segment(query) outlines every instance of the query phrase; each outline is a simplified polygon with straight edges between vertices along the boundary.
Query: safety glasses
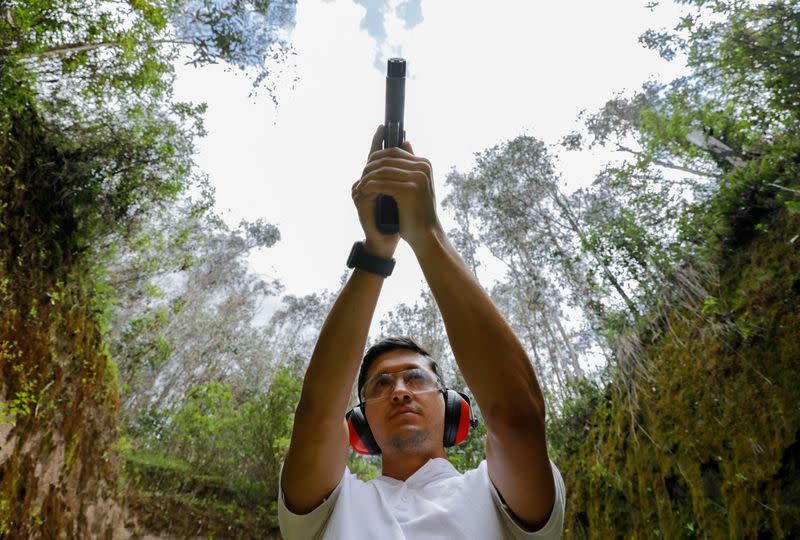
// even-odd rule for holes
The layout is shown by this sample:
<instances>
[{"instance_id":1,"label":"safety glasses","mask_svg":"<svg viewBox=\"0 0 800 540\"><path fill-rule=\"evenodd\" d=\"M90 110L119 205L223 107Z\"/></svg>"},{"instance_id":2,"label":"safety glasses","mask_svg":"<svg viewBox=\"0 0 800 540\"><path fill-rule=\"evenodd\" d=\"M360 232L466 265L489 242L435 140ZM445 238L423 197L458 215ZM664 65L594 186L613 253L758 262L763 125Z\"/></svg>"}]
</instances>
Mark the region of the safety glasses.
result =
<instances>
[{"instance_id":1,"label":"safety glasses","mask_svg":"<svg viewBox=\"0 0 800 540\"><path fill-rule=\"evenodd\" d=\"M398 381L402 381L403 387L415 395L424 393L440 391L438 380L434 374L423 368L412 368L400 371L376 374L366 381L362 389L363 402L373 401L385 399L391 396L397 386Z\"/></svg>"}]
</instances>

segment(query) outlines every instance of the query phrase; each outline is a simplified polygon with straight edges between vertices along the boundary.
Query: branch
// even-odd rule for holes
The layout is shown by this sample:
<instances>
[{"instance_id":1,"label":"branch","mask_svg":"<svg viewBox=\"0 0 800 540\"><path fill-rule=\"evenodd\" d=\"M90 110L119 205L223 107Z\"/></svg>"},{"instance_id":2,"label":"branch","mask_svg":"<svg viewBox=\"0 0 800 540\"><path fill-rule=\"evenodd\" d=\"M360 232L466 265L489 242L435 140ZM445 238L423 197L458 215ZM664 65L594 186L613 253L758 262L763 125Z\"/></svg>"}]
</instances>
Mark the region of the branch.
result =
<instances>
[{"instance_id":1,"label":"branch","mask_svg":"<svg viewBox=\"0 0 800 540\"><path fill-rule=\"evenodd\" d=\"M797 190L793 189L773 183L767 183L767 185L773 187L790 192L796 194L800 194L800 190Z\"/></svg>"},{"instance_id":2,"label":"branch","mask_svg":"<svg viewBox=\"0 0 800 540\"><path fill-rule=\"evenodd\" d=\"M657 165L676 170L679 170L700 176L715 178L716 175L669 162L653 158L649 160ZM643 154L643 152L639 152L624 146L617 144L617 150L620 151L630 153L637 156Z\"/></svg>"},{"instance_id":3,"label":"branch","mask_svg":"<svg viewBox=\"0 0 800 540\"><path fill-rule=\"evenodd\" d=\"M699 130L695 130L686 135L687 141L700 148L708 152L717 158L724 159L737 168L741 168L747 166L747 161L726 144L712 136L706 134Z\"/></svg>"},{"instance_id":4,"label":"branch","mask_svg":"<svg viewBox=\"0 0 800 540\"><path fill-rule=\"evenodd\" d=\"M105 41L107 42L93 43L68 44L36 52L19 55L22 59L35 58L44 58L99 49L102 48L123 46L123 42L119 41ZM161 44L168 43L188 45L194 44L190 41L171 39L161 39L159 40L141 40L133 42L134 45L155 44Z\"/></svg>"},{"instance_id":5,"label":"branch","mask_svg":"<svg viewBox=\"0 0 800 540\"><path fill-rule=\"evenodd\" d=\"M623 300L631 313L635 319L640 315L634 303L624 290L608 266L594 250L590 249L589 251L600 267L603 273ZM572 214L568 206L560 197L556 189L552 193L552 197L557 206L559 207L570 224L572 230L577 234L583 245L590 245L587 238L576 218Z\"/></svg>"}]
</instances>

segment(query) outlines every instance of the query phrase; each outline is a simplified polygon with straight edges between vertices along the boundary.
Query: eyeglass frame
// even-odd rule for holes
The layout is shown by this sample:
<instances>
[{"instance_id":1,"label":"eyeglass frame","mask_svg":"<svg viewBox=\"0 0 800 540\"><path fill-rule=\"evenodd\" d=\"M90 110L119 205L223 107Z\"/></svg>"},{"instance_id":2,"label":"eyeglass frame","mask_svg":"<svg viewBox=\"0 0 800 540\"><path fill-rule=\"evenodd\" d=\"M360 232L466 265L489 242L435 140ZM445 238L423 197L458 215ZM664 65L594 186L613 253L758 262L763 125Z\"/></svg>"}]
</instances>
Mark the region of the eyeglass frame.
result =
<instances>
[{"instance_id":1,"label":"eyeglass frame","mask_svg":"<svg viewBox=\"0 0 800 540\"><path fill-rule=\"evenodd\" d=\"M436 385L435 389L415 391L408 388L404 385L404 389L416 397L419 394L426 394L434 392L440 392L444 397L447 391L439 377L435 372L420 366L406 368L402 370L390 372L380 372L375 374L366 380L362 386L358 391L360 404L364 404L384 400L390 398L396 387L396 375L393 379L393 387L385 396L373 398L362 398L363 391L374 378L383 375L399 374L414 370L421 370L432 375Z\"/></svg>"}]
</instances>

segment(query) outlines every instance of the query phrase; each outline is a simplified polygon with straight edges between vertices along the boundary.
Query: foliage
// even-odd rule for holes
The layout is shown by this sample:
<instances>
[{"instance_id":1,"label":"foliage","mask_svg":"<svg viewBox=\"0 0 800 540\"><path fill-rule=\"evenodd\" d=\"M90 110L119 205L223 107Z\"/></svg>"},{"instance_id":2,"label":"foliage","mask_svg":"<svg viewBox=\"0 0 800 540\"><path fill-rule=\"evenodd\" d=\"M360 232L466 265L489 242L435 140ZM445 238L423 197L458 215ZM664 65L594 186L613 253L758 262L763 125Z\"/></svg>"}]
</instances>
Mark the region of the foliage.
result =
<instances>
[{"instance_id":1,"label":"foliage","mask_svg":"<svg viewBox=\"0 0 800 540\"><path fill-rule=\"evenodd\" d=\"M392 336L409 336L431 355L432 359L437 362L444 379L445 384L449 387L459 391L465 391L466 385L457 368L441 314L433 296L429 289L421 290L419 298L421 302L415 302L413 307L401 302L380 321L381 335L367 344L367 348L381 339Z\"/></svg>"},{"instance_id":2,"label":"foliage","mask_svg":"<svg viewBox=\"0 0 800 540\"><path fill-rule=\"evenodd\" d=\"M591 244L583 222L580 201L561 193L555 159L543 142L531 136L523 135L476 154L476 168L466 173L452 170L446 182L453 188L442 204L454 210L461 230L456 235L460 242L472 252L482 245L496 258L504 263L507 270L503 280L491 289L492 298L506 315L528 351L546 395L556 404L570 392L565 382L570 378L587 376L578 359L588 356L606 356L608 345L598 330L609 308L637 310L626 291L627 286L604 257ZM601 288L601 281L611 289Z\"/></svg>"},{"instance_id":3,"label":"foliage","mask_svg":"<svg viewBox=\"0 0 800 540\"><path fill-rule=\"evenodd\" d=\"M140 241L128 253L120 253L108 276L108 284L117 291L118 302L113 311L114 324L109 334L111 352L118 358L122 377L124 414L156 404L164 406L191 387L213 380L235 383L238 387L264 391L271 375L273 352L266 330L253 324L264 298L273 295L283 287L276 279L270 283L249 273L245 257L251 249L272 246L280 238L277 228L260 220L253 223L244 222L235 230L231 230L221 221L204 211L196 211L192 204L186 209L175 209L157 221L144 224Z\"/></svg>"},{"instance_id":4,"label":"foliage","mask_svg":"<svg viewBox=\"0 0 800 540\"><path fill-rule=\"evenodd\" d=\"M95 247L89 240L97 238L96 227L111 222L111 214L130 208L125 200L104 198L117 192L114 186L104 186L99 174L114 156L115 142L98 140L89 130L75 129L76 139L70 139L40 116L31 102L19 113L0 111L0 115L11 127L0 132L0 283L6 283L0 296L0 341L5 359L0 365L0 400L11 405L3 410L14 414L11 428L3 432L3 447L13 450L4 454L0 469L0 500L6 501L2 526L24 537L55 536L60 530L71 536L85 536L91 526L101 531L112 530L111 520L119 519L120 509L113 501L117 462L111 450L116 433L114 416L118 406L113 369L102 342L98 313L98 295L93 287L96 268L90 258ZM107 517L89 518L80 510L88 506L75 497L79 492L85 500L106 505ZM59 491L37 480L42 471L59 479ZM136 176L141 164L131 159L131 172ZM171 190L163 184L154 189ZM39 468L29 467L34 462L42 464Z\"/></svg>"},{"instance_id":5,"label":"foliage","mask_svg":"<svg viewBox=\"0 0 800 540\"><path fill-rule=\"evenodd\" d=\"M646 347L645 353L651 361L650 380L638 379L638 410L631 415L626 394L613 386L583 389L583 398L562 408L564 412L550 427L549 435L570 493L566 526L575 537L658 535L666 538L725 537L792 537L800 533L800 515L797 511L797 438L800 433L800 410L796 407L797 369L800 318L795 307L800 299L800 256L792 239L800 228L799 217L780 210L769 220L769 232L729 258L721 273L716 307L708 309L711 304L675 307L663 322L661 336Z\"/></svg>"},{"instance_id":6,"label":"foliage","mask_svg":"<svg viewBox=\"0 0 800 540\"><path fill-rule=\"evenodd\" d=\"M324 321L336 299L336 294L326 290L320 293L314 293L299 297L292 295L286 295L282 297L281 304L271 317L266 331L271 344L272 355L281 365L291 365L296 376L303 376L306 369Z\"/></svg>"},{"instance_id":7,"label":"foliage","mask_svg":"<svg viewBox=\"0 0 800 540\"><path fill-rule=\"evenodd\" d=\"M798 166L797 69L798 3L786 2L752 5L744 2L698 1L672 33L647 32L641 40L667 57L685 53L691 74L664 86L645 85L643 92L629 99L617 98L586 121L591 144L612 145L634 159L607 167L582 197L588 203L587 224L601 253L638 283L637 302L644 307L634 326L627 322L611 329L641 361L642 370L610 370L605 387L583 384L578 397L564 403L561 414L549 426L550 441L572 496L567 518L568 532L577 537L635 536L678 537L792 537L800 531L797 509L797 438L800 433L800 418L795 402L797 348L798 254ZM573 148L583 144L581 135L574 134L564 141Z\"/></svg>"},{"instance_id":8,"label":"foliage","mask_svg":"<svg viewBox=\"0 0 800 540\"><path fill-rule=\"evenodd\" d=\"M171 15L175 28L175 37L192 45L193 56L190 61L194 66L224 61L241 69L256 68L258 72L253 84L257 86L272 74L269 59L284 65L291 53L288 37L295 24L296 0L229 0L225 1L203 0L185 0L172 7ZM273 90L269 88L273 102L277 104Z\"/></svg>"},{"instance_id":9,"label":"foliage","mask_svg":"<svg viewBox=\"0 0 800 540\"><path fill-rule=\"evenodd\" d=\"M194 503L214 513L218 510L215 505L228 505L246 511L269 507L269 502L276 500L279 469L289 443L295 409L300 397L301 381L291 373L291 368L285 367L276 372L267 391L238 394L232 385L212 382L193 387L173 409L163 410L151 409L133 420L127 430L131 437L126 454L126 473L134 496L148 494L152 497L166 497L177 494L193 497ZM273 503L271 510L263 514L262 531L267 533L275 525L276 509Z\"/></svg>"},{"instance_id":10,"label":"foliage","mask_svg":"<svg viewBox=\"0 0 800 540\"><path fill-rule=\"evenodd\" d=\"M117 372L105 342L112 320L112 307L117 289L109 285L109 269L120 252L143 263L148 257L137 251L144 223L164 214L185 190L203 183L193 172L194 138L203 134L201 118L205 106L172 101L173 65L177 52L175 17L186 12L183 2L47 1L20 2L11 0L0 7L0 338L4 357L0 369L0 397L4 414L14 416L10 430L3 429L3 457L0 466L0 498L3 516L0 528L23 537L81 537L117 534L122 525L122 510L115 501L119 461L112 445L117 436ZM211 22L204 35L191 35L189 50L194 51L224 35L228 43L249 39L251 33L229 36L235 16ZM169 352L168 342L155 338L152 349L142 348L136 352L153 364ZM137 331L148 332L163 327L163 312L153 311L140 319ZM198 53L202 61L235 59L240 50L219 48ZM257 9L264 15L269 4L238 2L225 8L232 15Z\"/></svg>"},{"instance_id":11,"label":"foliage","mask_svg":"<svg viewBox=\"0 0 800 540\"><path fill-rule=\"evenodd\" d=\"M486 459L485 445L486 435L486 427L479 409L474 407L475 416L478 421L476 428L471 429L466 439L461 443L455 446L445 449L447 458L454 467L461 473L477 468L482 460ZM475 405L475 400L471 399L473 406Z\"/></svg>"},{"instance_id":12,"label":"foliage","mask_svg":"<svg viewBox=\"0 0 800 540\"><path fill-rule=\"evenodd\" d=\"M598 237L614 241L604 251L616 260L640 263L645 252L654 263L656 285L669 275L670 268L683 259L749 241L768 200L776 204L792 198L790 188L797 177L796 162L800 84L800 59L796 55L798 34L798 4L794 1L750 5L743 2L697 1L672 32L646 32L641 41L666 57L684 53L691 74L666 85L645 84L642 92L629 99L616 98L585 122L591 144L610 145L635 157L621 166L611 166L598 176L596 193L590 194L595 209L589 220ZM577 134L568 139L573 148L581 138ZM704 142L690 141L691 133L698 133ZM614 230L631 234L615 236Z\"/></svg>"},{"instance_id":13,"label":"foliage","mask_svg":"<svg viewBox=\"0 0 800 540\"><path fill-rule=\"evenodd\" d=\"M124 467L125 474L128 480L137 489L130 489L126 495L127 506L136 512L140 526L147 531L165 534L202 530L210 537L239 538L279 538L274 505L254 505L242 501L239 494L230 490L219 478L194 474L185 463L155 455L127 455Z\"/></svg>"},{"instance_id":14,"label":"foliage","mask_svg":"<svg viewBox=\"0 0 800 540\"><path fill-rule=\"evenodd\" d=\"M117 371L123 392L123 448L129 500L157 530L169 530L170 518L224 537L273 533L278 470L287 447L302 374L334 294L286 296L265 330L253 324L261 300L281 287L250 275L243 260L249 250L275 244L279 231L261 220L231 229L210 212L214 197L192 160L195 138L203 135L203 106L172 101L173 63L184 53L195 66L222 61L257 73L256 84L269 72L268 60L286 60L285 40L293 25L294 1L260 0L11 1L3 5L0 22L0 417L11 427L2 440L13 448L0 465L0 534L81 537L110 527L90 520L94 502L114 498L117 464L111 444L116 437ZM509 270L490 292L528 349L556 414L548 414L548 441L569 486L568 529L576 536L746 537L799 535L796 375L800 208L800 58L798 2L694 1L673 32L646 32L641 41L667 58L686 58L690 74L667 85L649 83L633 96L616 95L563 142L571 149L608 146L625 157L603 168L593 185L570 195L561 192L553 153L534 137L521 136L479 153L475 170L447 175L451 192L443 203L454 211L460 229L450 233L474 273L478 248L487 247ZM443 364L451 387L463 390L434 300L423 292L420 304L400 306L381 323L382 333L413 335ZM485 457L483 424L463 444L447 451L458 470L472 469ZM378 474L378 462L350 456L350 469L365 480ZM581 363L589 356L612 360L596 381L588 377ZM39 469L60 480L56 491L39 481ZM713 269L696 280L697 268Z\"/></svg>"},{"instance_id":15,"label":"foliage","mask_svg":"<svg viewBox=\"0 0 800 540\"><path fill-rule=\"evenodd\" d=\"M347 467L350 472L355 475L361 480L366 482L380 475L381 471L381 460L380 456L366 456L357 454L352 448L348 448L348 456Z\"/></svg>"},{"instance_id":16,"label":"foliage","mask_svg":"<svg viewBox=\"0 0 800 540\"><path fill-rule=\"evenodd\" d=\"M548 415L547 424L547 438L548 448L551 459L558 461L563 449L571 449L582 445L585 441L585 437L594 427L591 421L601 403L608 401L600 384L590 379L571 379L568 384L573 387L569 398L563 401L557 415Z\"/></svg>"},{"instance_id":17,"label":"foliage","mask_svg":"<svg viewBox=\"0 0 800 540\"><path fill-rule=\"evenodd\" d=\"M188 61L197 67L223 61L241 69L256 68L255 86L266 79L277 64L285 63L290 54L289 35L294 26L295 0L139 0L127 3L111 2L104 0L72 0L64 1L38 0L34 2L11 1L5 10L0 39L2 56L36 76L53 104L66 105L70 116L82 107L65 99L76 94L94 103L97 110L136 102L142 105L150 96L163 97L171 92L171 63L182 46Z\"/></svg>"}]
</instances>

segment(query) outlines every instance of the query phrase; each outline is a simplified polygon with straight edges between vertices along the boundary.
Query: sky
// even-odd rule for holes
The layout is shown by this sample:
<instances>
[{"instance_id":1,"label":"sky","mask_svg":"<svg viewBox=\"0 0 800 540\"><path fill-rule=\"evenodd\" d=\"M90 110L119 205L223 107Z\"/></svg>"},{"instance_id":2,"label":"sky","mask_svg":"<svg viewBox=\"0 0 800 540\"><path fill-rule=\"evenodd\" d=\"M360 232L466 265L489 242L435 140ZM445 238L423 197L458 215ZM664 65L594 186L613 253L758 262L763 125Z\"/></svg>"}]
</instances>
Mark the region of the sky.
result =
<instances>
[{"instance_id":1,"label":"sky","mask_svg":"<svg viewBox=\"0 0 800 540\"><path fill-rule=\"evenodd\" d=\"M282 239L274 246L251 254L250 262L255 274L283 281L285 293L300 296L325 290L338 291L352 243L365 237L349 192L365 165L373 132L384 119L386 59L398 56L407 60L405 119L406 136L417 154L432 161L437 202L445 198L445 176L452 167L465 172L473 167L474 154L525 133L555 146L564 192L589 183L609 155L601 152L561 153L557 141L578 127L576 117L582 109L592 113L618 92L632 93L648 80L670 80L682 72L680 63L668 63L638 43L638 36L647 29L673 28L680 10L669 2L650 11L642 0L591 1L563 0L556 2L496 0L490 3L464 0L299 0L290 39L295 54L275 79L277 107L265 92L251 98L251 81L245 74L224 66L178 67L176 98L209 104L204 123L209 134L198 142L197 163L215 185L217 210L229 224L261 218L278 226ZM393 274L385 281L370 333L376 335L380 318L401 301L413 305L426 283L412 250L401 240ZM503 266L485 253L477 276L486 288L503 274ZM446 230L454 227L454 219L439 208L440 219ZM265 314L275 309L278 298L265 303Z\"/></svg>"}]
</instances>

